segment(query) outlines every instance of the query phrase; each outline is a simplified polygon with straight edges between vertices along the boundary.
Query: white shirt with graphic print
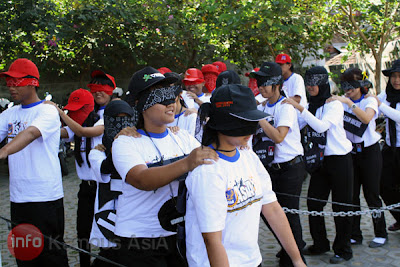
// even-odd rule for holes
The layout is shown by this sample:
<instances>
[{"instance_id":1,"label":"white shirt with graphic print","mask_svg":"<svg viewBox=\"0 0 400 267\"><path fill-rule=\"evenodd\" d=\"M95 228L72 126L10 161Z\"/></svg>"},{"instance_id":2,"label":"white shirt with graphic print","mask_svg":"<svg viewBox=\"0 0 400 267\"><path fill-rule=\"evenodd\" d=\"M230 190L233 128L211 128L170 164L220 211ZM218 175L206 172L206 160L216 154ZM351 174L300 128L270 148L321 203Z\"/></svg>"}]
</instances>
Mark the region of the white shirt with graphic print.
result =
<instances>
[{"instance_id":1,"label":"white shirt with graphic print","mask_svg":"<svg viewBox=\"0 0 400 267\"><path fill-rule=\"evenodd\" d=\"M261 263L262 259L258 245L259 222L262 205L276 201L276 197L272 189L270 177L257 156L252 150L239 150L232 158L219 153L220 159L212 165L202 165L193 170L186 179L186 184L188 191L188 196L186 214L186 233L187 259L190 266L210 266L205 245L201 233L222 231L222 242L227 254L230 267L252 267L257 266Z\"/></svg>"},{"instance_id":2,"label":"white shirt with graphic print","mask_svg":"<svg viewBox=\"0 0 400 267\"><path fill-rule=\"evenodd\" d=\"M170 183L171 187L167 185L152 191L145 191L136 188L125 181L127 173L134 167L138 165L144 165L159 162L162 154L163 160L167 160L190 154L192 150L201 145L198 141L186 131L179 131L176 135L168 130L161 134L149 133L150 137L145 134L141 129L137 131L143 135L139 138L125 136L120 136L113 142L112 149L113 164L123 180L122 189L122 195L119 196L119 201L117 211L115 234L122 237L134 237L155 238L163 236L170 236L177 233L165 230L162 228L158 219L158 213L163 204L167 201L171 199L171 188L174 197L177 195L179 181L174 181Z\"/></svg>"},{"instance_id":3,"label":"white shirt with graphic print","mask_svg":"<svg viewBox=\"0 0 400 267\"><path fill-rule=\"evenodd\" d=\"M15 203L38 202L52 201L57 200L63 197L63 192L61 176L61 170L58 155L60 136L60 128L61 124L58 112L54 106L42 103L43 101L24 106L18 105L4 111L0 116L0 137L2 141L7 136L9 142L19 133L31 126L35 127L40 131L41 136L33 141L23 149L18 152L8 156L10 180L10 200Z\"/></svg>"}]
</instances>

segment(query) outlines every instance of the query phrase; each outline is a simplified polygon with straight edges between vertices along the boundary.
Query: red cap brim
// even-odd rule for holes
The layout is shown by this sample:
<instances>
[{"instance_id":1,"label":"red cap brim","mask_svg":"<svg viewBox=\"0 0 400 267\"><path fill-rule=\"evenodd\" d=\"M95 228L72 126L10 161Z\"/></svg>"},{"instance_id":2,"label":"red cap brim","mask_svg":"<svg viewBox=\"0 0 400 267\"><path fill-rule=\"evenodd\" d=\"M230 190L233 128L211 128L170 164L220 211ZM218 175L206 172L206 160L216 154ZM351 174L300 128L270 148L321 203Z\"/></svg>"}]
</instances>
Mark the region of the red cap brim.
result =
<instances>
[{"instance_id":1,"label":"red cap brim","mask_svg":"<svg viewBox=\"0 0 400 267\"><path fill-rule=\"evenodd\" d=\"M74 111L81 109L85 104L83 103L70 103L66 105L63 109L67 110Z\"/></svg>"}]
</instances>

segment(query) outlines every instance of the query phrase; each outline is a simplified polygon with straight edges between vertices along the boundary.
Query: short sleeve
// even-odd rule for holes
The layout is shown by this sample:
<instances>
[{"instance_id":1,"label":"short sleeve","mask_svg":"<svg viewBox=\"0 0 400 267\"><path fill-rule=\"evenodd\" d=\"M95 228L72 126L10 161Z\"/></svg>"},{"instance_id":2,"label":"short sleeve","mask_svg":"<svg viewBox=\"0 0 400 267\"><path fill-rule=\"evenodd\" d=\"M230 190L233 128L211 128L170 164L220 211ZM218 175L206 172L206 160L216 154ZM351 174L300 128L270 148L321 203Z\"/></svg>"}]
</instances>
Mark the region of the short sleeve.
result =
<instances>
[{"instance_id":1,"label":"short sleeve","mask_svg":"<svg viewBox=\"0 0 400 267\"><path fill-rule=\"evenodd\" d=\"M106 154L103 152L96 149L92 149L89 154L89 160L91 164L91 169L93 174L96 181L102 183L108 183L110 180L110 176L109 174L105 175L101 173L101 166L102 162L106 159Z\"/></svg>"},{"instance_id":2,"label":"short sleeve","mask_svg":"<svg viewBox=\"0 0 400 267\"><path fill-rule=\"evenodd\" d=\"M112 149L112 157L114 165L117 171L121 177L123 181L125 181L127 173L134 167L138 165L146 165L145 160L141 156L139 152L134 149L136 147L134 142L132 141L133 137L125 136L120 136L113 142ZM142 138L144 137L139 137Z\"/></svg>"},{"instance_id":3,"label":"short sleeve","mask_svg":"<svg viewBox=\"0 0 400 267\"><path fill-rule=\"evenodd\" d=\"M8 117L10 113L10 109L3 111L0 115L0 142L7 136L8 132Z\"/></svg>"},{"instance_id":4,"label":"short sleeve","mask_svg":"<svg viewBox=\"0 0 400 267\"><path fill-rule=\"evenodd\" d=\"M303 78L299 75L296 75L295 78L294 84L290 93L289 92L290 96L298 96L303 97L305 90L304 82Z\"/></svg>"},{"instance_id":5,"label":"short sleeve","mask_svg":"<svg viewBox=\"0 0 400 267\"><path fill-rule=\"evenodd\" d=\"M57 110L54 106L45 104L41 104L41 106L37 116L36 117L32 122L30 126L33 126L37 128L40 132L43 139L44 140L45 140L50 136L51 136L56 132L57 132L61 125L59 114Z\"/></svg>"},{"instance_id":6,"label":"short sleeve","mask_svg":"<svg viewBox=\"0 0 400 267\"><path fill-rule=\"evenodd\" d=\"M285 126L291 128L293 127L293 123L297 120L297 114L293 106L288 104L281 104L279 113L279 117L277 122L276 127L283 126Z\"/></svg>"},{"instance_id":7,"label":"short sleeve","mask_svg":"<svg viewBox=\"0 0 400 267\"><path fill-rule=\"evenodd\" d=\"M198 221L199 228L202 233L205 233L221 231L225 228L225 223L228 205L225 194L226 190L226 181L219 175L211 172L203 171L209 166L200 166L188 175L186 182L189 196L193 204Z\"/></svg>"},{"instance_id":8,"label":"short sleeve","mask_svg":"<svg viewBox=\"0 0 400 267\"><path fill-rule=\"evenodd\" d=\"M365 99L366 103L365 107L365 111L367 108L370 108L374 110L375 112L374 119L376 119L377 118L379 113L378 104L377 100L373 97L369 97Z\"/></svg>"}]
</instances>

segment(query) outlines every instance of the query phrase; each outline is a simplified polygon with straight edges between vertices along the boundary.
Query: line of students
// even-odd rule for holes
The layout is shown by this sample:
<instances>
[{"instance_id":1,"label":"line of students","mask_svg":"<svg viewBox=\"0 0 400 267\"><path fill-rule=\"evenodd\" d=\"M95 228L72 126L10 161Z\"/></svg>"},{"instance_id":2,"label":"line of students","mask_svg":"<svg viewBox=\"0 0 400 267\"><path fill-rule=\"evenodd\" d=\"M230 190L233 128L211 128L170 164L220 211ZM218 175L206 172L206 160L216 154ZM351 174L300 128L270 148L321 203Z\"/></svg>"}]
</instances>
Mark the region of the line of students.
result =
<instances>
[{"instance_id":1,"label":"line of students","mask_svg":"<svg viewBox=\"0 0 400 267\"><path fill-rule=\"evenodd\" d=\"M289 225L278 204L292 208L298 208L299 201L278 196L278 203L271 189L277 192L299 195L305 166L312 172L308 196L327 200L330 190L334 201L349 203L359 200L360 186L371 193L367 200L369 206L379 206L377 189L378 171L365 178L361 169L354 168L357 179L353 190L353 164L367 160L379 162L374 120L378 113L377 104L388 117L387 141L397 145L397 122L400 115L394 108L400 100L396 90L400 90L400 62L396 61L391 69L384 71L390 77L387 90L387 99L381 95L381 99L365 98L362 94L365 79L356 71L348 70L349 76L343 75L343 88L347 88L349 99L358 101L348 102L345 98L331 97L326 69L316 66L307 71L305 81L311 102L306 108L292 98L281 98L282 70L276 63L264 63L258 72L251 73L256 79L262 96L269 100L256 111L254 96L249 88L238 85L221 85L212 95L209 103L200 105L200 117L206 122L201 146L186 130L173 134L166 126L175 120L175 102L180 91L173 74L168 78L149 66L132 76L129 88L139 115L137 126L140 137L119 136L108 149L102 157L95 158L93 181L97 181L97 205L111 190L113 177L120 176L123 182L120 188L122 195L113 194L111 212L107 211L107 216L90 216L90 225L97 225L104 237L113 229L119 249L117 254L110 255L107 246L100 252L127 266L185 266L185 261L178 255L183 253L183 247L174 245L181 238L170 224L169 214L177 208L183 183L176 179L193 170L185 181L188 192L187 235L187 257L191 266L217 265L258 266L261 261L257 245L258 221L256 214L261 212L284 248L281 254L281 266L304 266L301 254L318 254L330 250L323 219L310 216L310 228L314 244L306 249L298 216L287 215ZM360 241L359 225L355 224L352 231L350 217L335 217L337 234L333 246L335 254L330 263L339 263L352 257L350 240ZM90 127L83 127L73 119L74 115L72 107L70 117L61 111L60 116L72 130L70 134L90 137L101 136L104 130L103 123ZM235 148L247 144L252 133L256 131L257 123L265 135L258 137L267 144L263 157L262 152L258 154L263 161L264 168L253 152ZM375 247L385 244L387 236L383 215L380 219L374 219L375 238L369 245ZM91 89L102 107L110 101L108 86L100 88L101 82L94 81ZM111 113L110 118L134 116L121 102ZM299 123L309 126L304 136L308 139L309 150L303 151L300 141ZM394 144L391 149L384 149L392 170L398 166ZM322 211L324 204L308 200L308 209ZM398 203L391 187L391 194L386 193L385 203ZM389 181L382 182L383 185L398 183L392 171ZM368 124L362 133L350 127ZM86 146L80 158L89 164ZM350 208L334 205L334 211L346 211ZM98 73L102 79L113 81L106 73ZM105 190L100 190L99 182L108 185ZM83 111L92 110L88 101ZM105 172L107 161L113 170ZM242 250L252 251L243 258ZM273 121L265 121L268 112ZM89 151L102 140L89 146ZM354 123L356 117L363 123ZM250 226L243 230L242 223ZM312 153L317 153L317 157L309 157ZM355 118L345 118L353 113ZM296 120L296 108L300 119ZM175 214L177 220L183 214ZM246 234L234 234L246 230ZM354 146L355 154L350 155ZM227 216L220 216L225 211Z\"/></svg>"}]
</instances>

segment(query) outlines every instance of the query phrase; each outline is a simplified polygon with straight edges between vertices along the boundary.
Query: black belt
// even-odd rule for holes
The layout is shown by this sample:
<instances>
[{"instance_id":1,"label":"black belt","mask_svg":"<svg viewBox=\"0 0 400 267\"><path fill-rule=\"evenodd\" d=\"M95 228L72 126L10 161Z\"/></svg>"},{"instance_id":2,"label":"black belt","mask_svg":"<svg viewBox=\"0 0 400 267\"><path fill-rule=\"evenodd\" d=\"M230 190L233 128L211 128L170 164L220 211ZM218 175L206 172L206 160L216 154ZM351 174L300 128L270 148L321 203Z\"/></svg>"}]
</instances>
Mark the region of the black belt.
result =
<instances>
[{"instance_id":1,"label":"black belt","mask_svg":"<svg viewBox=\"0 0 400 267\"><path fill-rule=\"evenodd\" d=\"M290 166L303 162L303 157L300 155L297 156L291 160L286 162L280 163L273 163L269 165L270 168L276 171L282 169L284 169Z\"/></svg>"}]
</instances>

